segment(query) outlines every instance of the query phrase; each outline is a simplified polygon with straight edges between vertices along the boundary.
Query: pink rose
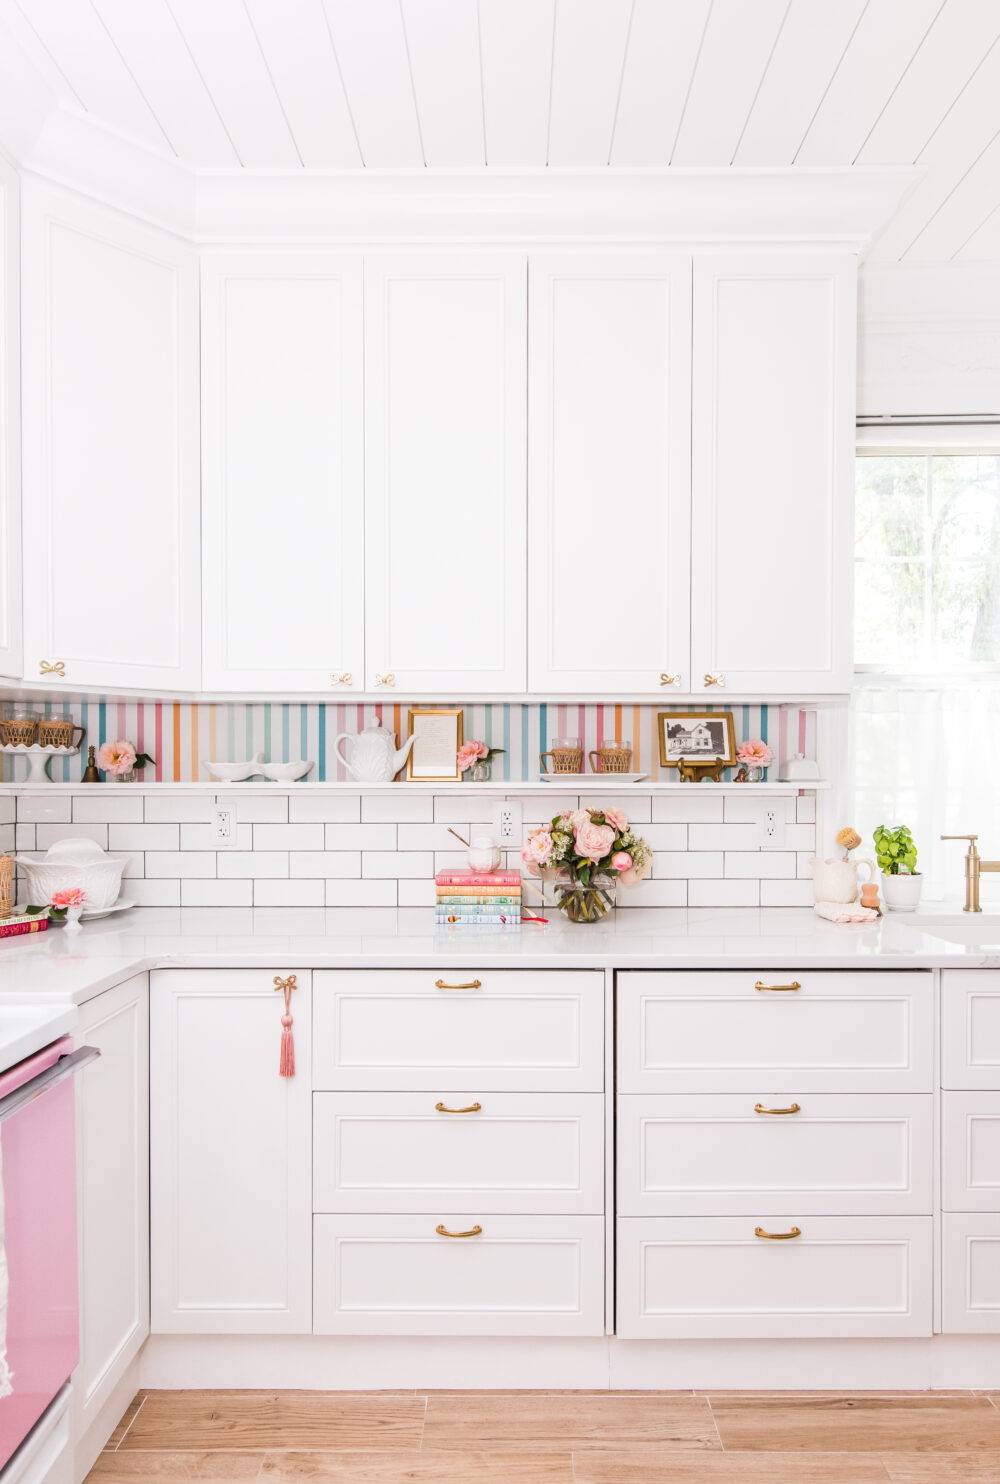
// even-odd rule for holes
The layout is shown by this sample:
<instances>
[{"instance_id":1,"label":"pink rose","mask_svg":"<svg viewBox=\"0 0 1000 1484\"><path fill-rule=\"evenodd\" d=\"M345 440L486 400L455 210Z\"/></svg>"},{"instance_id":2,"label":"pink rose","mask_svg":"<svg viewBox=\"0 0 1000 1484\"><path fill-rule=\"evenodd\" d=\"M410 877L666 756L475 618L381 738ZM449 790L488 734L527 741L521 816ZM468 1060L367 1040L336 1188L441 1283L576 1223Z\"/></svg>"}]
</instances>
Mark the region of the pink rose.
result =
<instances>
[{"instance_id":1,"label":"pink rose","mask_svg":"<svg viewBox=\"0 0 1000 1484\"><path fill-rule=\"evenodd\" d=\"M75 887L58 890L52 894L51 905L57 908L64 908L82 906L86 899L86 893L83 889Z\"/></svg>"},{"instance_id":2,"label":"pink rose","mask_svg":"<svg viewBox=\"0 0 1000 1484\"><path fill-rule=\"evenodd\" d=\"M575 847L577 854L593 861L600 861L610 852L614 844L615 832L608 826L596 825L588 819L587 823L577 826L575 834Z\"/></svg>"},{"instance_id":3,"label":"pink rose","mask_svg":"<svg viewBox=\"0 0 1000 1484\"><path fill-rule=\"evenodd\" d=\"M459 770L464 772L475 762L488 756L488 749L482 741L471 739L462 745L457 754L457 762Z\"/></svg>"},{"instance_id":4,"label":"pink rose","mask_svg":"<svg viewBox=\"0 0 1000 1484\"><path fill-rule=\"evenodd\" d=\"M652 860L651 855L645 862L639 865L634 865L629 869L620 873L618 879L621 884L628 886L636 885L650 875L652 867Z\"/></svg>"},{"instance_id":5,"label":"pink rose","mask_svg":"<svg viewBox=\"0 0 1000 1484\"><path fill-rule=\"evenodd\" d=\"M629 822L623 811L613 807L604 808L604 812L607 823L614 828L617 833L621 833L627 829Z\"/></svg>"},{"instance_id":6,"label":"pink rose","mask_svg":"<svg viewBox=\"0 0 1000 1484\"><path fill-rule=\"evenodd\" d=\"M738 745L737 752L738 761L746 765L765 767L773 761L773 751L767 743L760 739L750 739Z\"/></svg>"},{"instance_id":7,"label":"pink rose","mask_svg":"<svg viewBox=\"0 0 1000 1484\"><path fill-rule=\"evenodd\" d=\"M529 868L543 866L549 862L554 848L552 836L547 828L539 828L530 832L521 851L521 859Z\"/></svg>"},{"instance_id":8,"label":"pink rose","mask_svg":"<svg viewBox=\"0 0 1000 1484\"><path fill-rule=\"evenodd\" d=\"M627 851L621 850L614 853L611 860L611 868L622 873L631 870L633 863L632 857Z\"/></svg>"},{"instance_id":9,"label":"pink rose","mask_svg":"<svg viewBox=\"0 0 1000 1484\"><path fill-rule=\"evenodd\" d=\"M113 742L109 741L101 745L97 754L97 764L103 770L117 776L130 771L136 763L136 752L134 747L128 740L123 739Z\"/></svg>"}]
</instances>

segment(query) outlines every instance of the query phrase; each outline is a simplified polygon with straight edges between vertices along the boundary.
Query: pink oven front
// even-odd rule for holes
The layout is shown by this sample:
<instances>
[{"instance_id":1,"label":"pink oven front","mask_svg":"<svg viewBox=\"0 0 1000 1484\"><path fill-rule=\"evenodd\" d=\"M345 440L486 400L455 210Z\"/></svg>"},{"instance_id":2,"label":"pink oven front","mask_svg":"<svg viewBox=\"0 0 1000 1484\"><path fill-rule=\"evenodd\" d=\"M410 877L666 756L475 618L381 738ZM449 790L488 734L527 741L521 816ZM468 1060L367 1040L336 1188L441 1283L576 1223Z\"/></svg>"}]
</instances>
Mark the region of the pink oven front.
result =
<instances>
[{"instance_id":1,"label":"pink oven front","mask_svg":"<svg viewBox=\"0 0 1000 1484\"><path fill-rule=\"evenodd\" d=\"M89 1047L75 1051L65 1037L0 1075L0 1179L2 1186L0 1233L0 1467L4 1466L70 1376L79 1358L77 1271L74 1072L98 1053Z\"/></svg>"}]
</instances>

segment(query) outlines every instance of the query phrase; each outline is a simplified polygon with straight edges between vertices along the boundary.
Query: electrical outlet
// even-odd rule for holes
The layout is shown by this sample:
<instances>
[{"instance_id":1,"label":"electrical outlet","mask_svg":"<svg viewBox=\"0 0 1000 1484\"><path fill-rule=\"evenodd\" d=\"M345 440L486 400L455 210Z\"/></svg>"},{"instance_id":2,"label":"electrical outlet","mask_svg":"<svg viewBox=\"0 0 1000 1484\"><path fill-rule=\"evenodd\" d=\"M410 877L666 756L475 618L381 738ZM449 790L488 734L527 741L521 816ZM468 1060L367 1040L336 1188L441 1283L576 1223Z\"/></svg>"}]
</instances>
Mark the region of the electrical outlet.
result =
<instances>
[{"instance_id":1,"label":"electrical outlet","mask_svg":"<svg viewBox=\"0 0 1000 1484\"><path fill-rule=\"evenodd\" d=\"M762 850L784 848L786 820L784 810L772 805L765 805L760 815L760 846Z\"/></svg>"},{"instance_id":2,"label":"electrical outlet","mask_svg":"<svg viewBox=\"0 0 1000 1484\"><path fill-rule=\"evenodd\" d=\"M236 812L234 804L214 803L212 811L212 817L213 841L215 846L221 849L235 848L237 841Z\"/></svg>"},{"instance_id":3,"label":"electrical outlet","mask_svg":"<svg viewBox=\"0 0 1000 1484\"><path fill-rule=\"evenodd\" d=\"M493 821L495 842L502 848L518 848L522 842L522 811L520 802L501 801L494 808Z\"/></svg>"}]
</instances>

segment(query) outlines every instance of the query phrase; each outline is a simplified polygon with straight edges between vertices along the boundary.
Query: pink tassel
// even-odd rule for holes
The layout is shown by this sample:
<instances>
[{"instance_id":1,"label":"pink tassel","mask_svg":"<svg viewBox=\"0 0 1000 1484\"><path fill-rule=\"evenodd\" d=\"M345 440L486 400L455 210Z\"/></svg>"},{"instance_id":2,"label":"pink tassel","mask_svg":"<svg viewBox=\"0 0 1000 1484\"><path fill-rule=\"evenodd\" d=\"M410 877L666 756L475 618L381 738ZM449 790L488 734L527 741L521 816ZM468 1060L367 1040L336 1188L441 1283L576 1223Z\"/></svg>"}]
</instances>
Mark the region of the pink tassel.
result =
<instances>
[{"instance_id":1,"label":"pink tassel","mask_svg":"<svg viewBox=\"0 0 1000 1484\"><path fill-rule=\"evenodd\" d=\"M281 1037L279 1061L279 1077L289 1078L295 1075L295 1062L294 1043L292 1031L293 1019L290 1010L292 994L297 986L295 974L286 977L274 976L274 987L283 993L284 1005L284 1012L281 1018L282 1033Z\"/></svg>"}]
</instances>

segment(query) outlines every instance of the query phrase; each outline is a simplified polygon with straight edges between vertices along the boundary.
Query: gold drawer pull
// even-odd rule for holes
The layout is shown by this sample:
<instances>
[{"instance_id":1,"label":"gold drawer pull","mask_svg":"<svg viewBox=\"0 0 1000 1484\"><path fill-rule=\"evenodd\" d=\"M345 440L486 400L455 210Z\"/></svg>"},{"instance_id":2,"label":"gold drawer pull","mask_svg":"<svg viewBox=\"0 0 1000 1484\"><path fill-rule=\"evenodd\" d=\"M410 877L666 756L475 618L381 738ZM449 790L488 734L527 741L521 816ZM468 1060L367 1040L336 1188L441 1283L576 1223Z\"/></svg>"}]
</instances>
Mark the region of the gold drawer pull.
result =
<instances>
[{"instance_id":1,"label":"gold drawer pull","mask_svg":"<svg viewBox=\"0 0 1000 1484\"><path fill-rule=\"evenodd\" d=\"M682 678L680 674L671 672L661 672L659 678L660 686L679 685Z\"/></svg>"},{"instance_id":2,"label":"gold drawer pull","mask_svg":"<svg viewBox=\"0 0 1000 1484\"><path fill-rule=\"evenodd\" d=\"M798 991L802 987L799 981L793 980L787 983L775 984L770 984L766 983L761 980L756 980L754 987L756 991L765 992L777 992Z\"/></svg>"},{"instance_id":3,"label":"gold drawer pull","mask_svg":"<svg viewBox=\"0 0 1000 1484\"><path fill-rule=\"evenodd\" d=\"M472 1114L482 1111L482 1105L478 1101L466 1107L460 1108L452 1108L439 1101L435 1105L435 1111L446 1114Z\"/></svg>"},{"instance_id":4,"label":"gold drawer pull","mask_svg":"<svg viewBox=\"0 0 1000 1484\"><path fill-rule=\"evenodd\" d=\"M351 672L340 672L331 675L331 684L337 684L349 686L353 684L353 677Z\"/></svg>"},{"instance_id":5,"label":"gold drawer pull","mask_svg":"<svg viewBox=\"0 0 1000 1484\"><path fill-rule=\"evenodd\" d=\"M802 1233L800 1228L796 1226L792 1226L787 1232L770 1232L758 1226L754 1228L754 1234L756 1238L772 1241L785 1241L794 1239L800 1237Z\"/></svg>"},{"instance_id":6,"label":"gold drawer pull","mask_svg":"<svg viewBox=\"0 0 1000 1484\"><path fill-rule=\"evenodd\" d=\"M394 672L376 673L375 680L376 687L393 687L396 683L396 678Z\"/></svg>"},{"instance_id":7,"label":"gold drawer pull","mask_svg":"<svg viewBox=\"0 0 1000 1484\"><path fill-rule=\"evenodd\" d=\"M449 1230L442 1224L438 1224L435 1229L436 1234L443 1237L455 1239L470 1238L481 1236L483 1233L483 1229L481 1225L477 1224L468 1230L454 1232Z\"/></svg>"},{"instance_id":8,"label":"gold drawer pull","mask_svg":"<svg viewBox=\"0 0 1000 1484\"><path fill-rule=\"evenodd\" d=\"M39 661L39 668L41 675L55 675L61 678L65 678L65 662L61 660L54 662L50 662L44 659Z\"/></svg>"},{"instance_id":9,"label":"gold drawer pull","mask_svg":"<svg viewBox=\"0 0 1000 1484\"><path fill-rule=\"evenodd\" d=\"M754 1112L757 1114L768 1115L791 1115L799 1113L802 1107L796 1102L794 1102L786 1107L768 1107L759 1103L754 1104Z\"/></svg>"},{"instance_id":10,"label":"gold drawer pull","mask_svg":"<svg viewBox=\"0 0 1000 1484\"><path fill-rule=\"evenodd\" d=\"M449 984L439 978L435 982L435 987L440 990L452 991L463 990L477 990L482 988L482 981L478 978L465 982L454 984Z\"/></svg>"},{"instance_id":11,"label":"gold drawer pull","mask_svg":"<svg viewBox=\"0 0 1000 1484\"><path fill-rule=\"evenodd\" d=\"M707 671L704 675L704 684L706 687L717 686L725 686L725 675L719 672L713 673Z\"/></svg>"}]
</instances>

